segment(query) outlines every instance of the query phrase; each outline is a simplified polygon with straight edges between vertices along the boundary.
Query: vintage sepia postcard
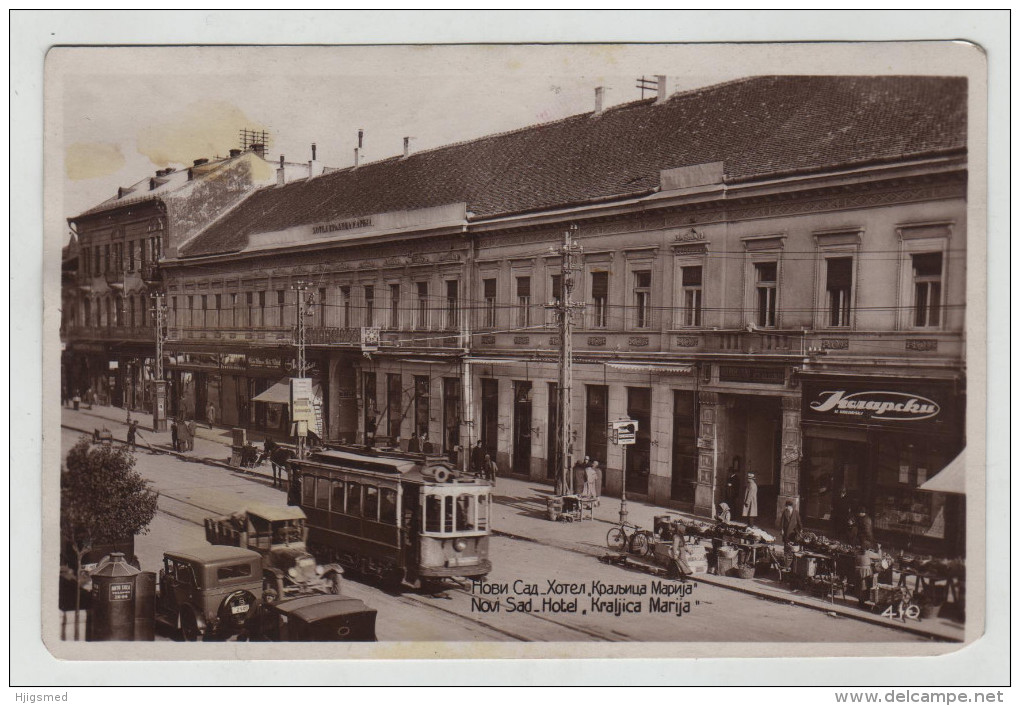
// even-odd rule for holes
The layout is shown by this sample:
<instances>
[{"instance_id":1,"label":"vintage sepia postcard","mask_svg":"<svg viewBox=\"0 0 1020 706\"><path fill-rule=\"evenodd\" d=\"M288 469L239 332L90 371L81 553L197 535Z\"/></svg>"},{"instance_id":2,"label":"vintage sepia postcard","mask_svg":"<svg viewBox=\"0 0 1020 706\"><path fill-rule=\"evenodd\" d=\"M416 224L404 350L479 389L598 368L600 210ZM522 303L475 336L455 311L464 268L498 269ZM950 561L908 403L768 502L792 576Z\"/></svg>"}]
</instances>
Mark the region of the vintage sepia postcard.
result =
<instances>
[{"instance_id":1,"label":"vintage sepia postcard","mask_svg":"<svg viewBox=\"0 0 1020 706\"><path fill-rule=\"evenodd\" d=\"M966 41L924 43L53 47L45 64L45 302L42 613L46 649L63 660L539 658L940 655L963 648L985 630L986 56Z\"/></svg>"}]
</instances>

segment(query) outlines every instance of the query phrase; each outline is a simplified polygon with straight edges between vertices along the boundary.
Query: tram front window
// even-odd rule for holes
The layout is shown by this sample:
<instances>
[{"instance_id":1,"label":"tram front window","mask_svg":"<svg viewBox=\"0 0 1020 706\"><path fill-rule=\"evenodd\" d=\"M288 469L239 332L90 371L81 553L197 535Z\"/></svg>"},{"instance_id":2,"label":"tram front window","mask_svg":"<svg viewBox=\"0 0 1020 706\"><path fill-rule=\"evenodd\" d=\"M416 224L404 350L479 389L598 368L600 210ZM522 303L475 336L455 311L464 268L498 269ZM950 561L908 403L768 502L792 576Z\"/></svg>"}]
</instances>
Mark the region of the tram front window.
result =
<instances>
[{"instance_id":1,"label":"tram front window","mask_svg":"<svg viewBox=\"0 0 1020 706\"><path fill-rule=\"evenodd\" d=\"M430 532L443 532L442 500L441 496L431 495L426 496L425 511L425 531Z\"/></svg>"}]
</instances>

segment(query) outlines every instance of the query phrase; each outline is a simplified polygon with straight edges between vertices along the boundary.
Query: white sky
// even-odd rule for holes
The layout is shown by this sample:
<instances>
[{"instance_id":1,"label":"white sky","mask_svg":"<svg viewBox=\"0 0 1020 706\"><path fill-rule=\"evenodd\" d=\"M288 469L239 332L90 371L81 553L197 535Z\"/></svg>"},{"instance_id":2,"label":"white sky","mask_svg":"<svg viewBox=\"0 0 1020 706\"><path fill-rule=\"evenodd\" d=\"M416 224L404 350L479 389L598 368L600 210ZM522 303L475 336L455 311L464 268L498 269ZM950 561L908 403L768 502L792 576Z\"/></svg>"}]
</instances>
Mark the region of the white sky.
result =
<instances>
[{"instance_id":1,"label":"white sky","mask_svg":"<svg viewBox=\"0 0 1020 706\"><path fill-rule=\"evenodd\" d=\"M351 165L359 127L365 129L365 156L370 160L401 154L404 136L412 136L411 150L421 150L593 110L595 86L605 85L607 106L640 98L636 77L667 73L671 90L713 83L746 74L740 67L691 73L659 47L514 47L220 48L56 49L49 56L50 69L62 73L64 216L72 216L114 195L117 187L132 184L164 166L186 166L196 158L227 154L242 127L263 128L271 133L270 158L283 154L291 161L308 161L312 142L317 143L319 160L332 167Z\"/></svg>"}]
</instances>

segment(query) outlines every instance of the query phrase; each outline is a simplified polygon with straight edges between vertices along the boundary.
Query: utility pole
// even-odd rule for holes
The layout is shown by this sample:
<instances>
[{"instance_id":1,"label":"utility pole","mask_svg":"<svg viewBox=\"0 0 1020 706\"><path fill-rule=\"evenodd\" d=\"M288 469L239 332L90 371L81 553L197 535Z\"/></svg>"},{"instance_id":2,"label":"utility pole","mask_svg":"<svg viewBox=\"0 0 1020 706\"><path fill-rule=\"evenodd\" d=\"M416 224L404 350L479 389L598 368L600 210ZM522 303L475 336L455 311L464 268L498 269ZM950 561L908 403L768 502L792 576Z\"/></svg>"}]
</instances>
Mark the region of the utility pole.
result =
<instances>
[{"instance_id":1,"label":"utility pole","mask_svg":"<svg viewBox=\"0 0 1020 706\"><path fill-rule=\"evenodd\" d=\"M163 347L166 334L166 307L163 300L163 294L158 292L153 295L154 302L153 315L155 330L155 358L153 378L153 432L166 431L166 384L163 365L164 352Z\"/></svg>"},{"instance_id":2,"label":"utility pole","mask_svg":"<svg viewBox=\"0 0 1020 706\"><path fill-rule=\"evenodd\" d=\"M298 378L305 378L307 370L306 355L306 348L305 317L311 314L310 307L314 295L309 293L306 301L305 292L308 288L308 283L299 280L291 286L297 292L296 315L297 320L296 343L297 353L296 370ZM305 458L305 435L297 434L297 457L301 459Z\"/></svg>"},{"instance_id":3,"label":"utility pole","mask_svg":"<svg viewBox=\"0 0 1020 706\"><path fill-rule=\"evenodd\" d=\"M546 308L556 311L560 330L559 384L557 390L557 406L559 421L557 433L559 460L559 470L556 485L557 496L574 493L571 469L571 429L572 350L573 312L584 308L584 304L572 301L571 294L574 283L574 272L580 269L580 257L584 250L576 240L577 226L572 224L563 234L563 242L559 250L561 255L560 294L559 300L549 303Z\"/></svg>"}]
</instances>

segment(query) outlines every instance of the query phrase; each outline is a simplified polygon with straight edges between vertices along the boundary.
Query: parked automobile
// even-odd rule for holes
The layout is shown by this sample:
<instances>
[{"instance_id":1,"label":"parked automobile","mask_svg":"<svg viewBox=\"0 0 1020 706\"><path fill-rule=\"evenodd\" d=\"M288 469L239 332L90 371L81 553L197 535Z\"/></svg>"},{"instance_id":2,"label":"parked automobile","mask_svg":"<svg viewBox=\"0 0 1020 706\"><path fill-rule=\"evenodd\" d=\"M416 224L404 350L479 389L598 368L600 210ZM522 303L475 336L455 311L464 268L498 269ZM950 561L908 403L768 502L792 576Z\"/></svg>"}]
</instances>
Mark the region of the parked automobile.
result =
<instances>
[{"instance_id":1,"label":"parked automobile","mask_svg":"<svg viewBox=\"0 0 1020 706\"><path fill-rule=\"evenodd\" d=\"M309 642L354 641L376 641L375 627L377 611L366 606L361 600L332 595L307 595L266 606L262 616L262 626L261 639L272 641Z\"/></svg>"},{"instance_id":2,"label":"parked automobile","mask_svg":"<svg viewBox=\"0 0 1020 706\"><path fill-rule=\"evenodd\" d=\"M340 594L343 570L338 564L319 564L306 548L307 526L306 514L300 508L291 506L276 506L254 502L248 505L245 511L205 520L206 537L210 544L243 547L259 553L262 558L263 602L267 604L302 595L333 593Z\"/></svg>"},{"instance_id":3,"label":"parked automobile","mask_svg":"<svg viewBox=\"0 0 1020 706\"><path fill-rule=\"evenodd\" d=\"M258 627L262 588L262 557L257 553L241 547L202 545L193 548L164 552L163 567L159 572L156 601L156 621L177 630L187 642L207 639L250 638Z\"/></svg>"}]
</instances>

